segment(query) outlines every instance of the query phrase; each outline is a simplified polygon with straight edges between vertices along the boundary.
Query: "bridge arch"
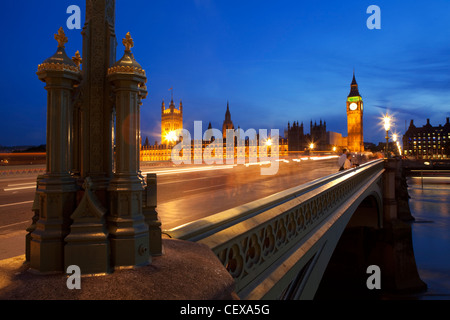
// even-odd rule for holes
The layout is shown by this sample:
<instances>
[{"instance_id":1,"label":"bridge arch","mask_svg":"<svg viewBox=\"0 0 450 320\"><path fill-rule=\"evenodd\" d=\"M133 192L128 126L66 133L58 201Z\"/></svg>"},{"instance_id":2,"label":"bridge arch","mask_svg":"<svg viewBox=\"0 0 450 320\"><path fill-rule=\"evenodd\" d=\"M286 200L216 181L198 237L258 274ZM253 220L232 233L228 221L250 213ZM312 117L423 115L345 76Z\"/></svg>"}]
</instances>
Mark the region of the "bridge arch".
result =
<instances>
[{"instance_id":1,"label":"bridge arch","mask_svg":"<svg viewBox=\"0 0 450 320\"><path fill-rule=\"evenodd\" d=\"M355 203L357 207L353 212L349 212L351 216L346 226L344 227L330 258L326 265L327 266L317 287L314 299L357 299L374 297L380 292L368 290L366 286L366 280L368 276L366 272L368 266L373 265L379 265L383 250L382 246L378 240L382 237L383 217L383 199L380 188L375 186L372 190L368 191L365 198L358 199ZM346 294L342 294L344 290Z\"/></svg>"},{"instance_id":2,"label":"bridge arch","mask_svg":"<svg viewBox=\"0 0 450 320\"><path fill-rule=\"evenodd\" d=\"M364 252L367 246L373 243L370 238L376 237L377 232L383 227L383 195L381 173L376 180L365 186L363 192L356 194L346 201L347 205L341 214L339 219L335 221L332 227L321 235L321 240L316 245L316 249L311 248L308 258L304 261L295 278L283 292L281 299L311 299L315 298L320 286L326 289L328 299L334 296L339 297L339 288L349 285L345 281L352 277L341 277L344 272L351 275L356 271L360 272L362 266L366 265L368 261L372 261L373 255L364 258ZM346 262L339 265L338 261L342 259ZM323 282L329 280L328 285L323 286ZM334 279L343 281L329 281ZM353 250L345 250L350 247ZM325 281L321 280L325 275ZM349 258L352 260L344 260Z\"/></svg>"},{"instance_id":3,"label":"bridge arch","mask_svg":"<svg viewBox=\"0 0 450 320\"><path fill-rule=\"evenodd\" d=\"M351 215L351 218L346 227L356 227L361 226L377 228L377 229L382 228L383 224L383 200L381 190L372 190L365 198L361 199L361 198L356 201L357 207Z\"/></svg>"}]
</instances>

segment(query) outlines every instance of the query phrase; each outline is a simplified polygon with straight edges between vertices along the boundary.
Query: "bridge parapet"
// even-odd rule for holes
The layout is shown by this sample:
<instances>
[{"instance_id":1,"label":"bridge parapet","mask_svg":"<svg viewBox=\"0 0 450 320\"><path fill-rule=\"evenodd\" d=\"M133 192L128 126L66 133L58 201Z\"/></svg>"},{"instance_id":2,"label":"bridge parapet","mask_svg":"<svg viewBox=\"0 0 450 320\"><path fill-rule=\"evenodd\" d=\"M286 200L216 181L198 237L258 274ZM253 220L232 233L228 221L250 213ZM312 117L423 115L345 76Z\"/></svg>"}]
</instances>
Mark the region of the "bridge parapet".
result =
<instances>
[{"instance_id":1,"label":"bridge parapet","mask_svg":"<svg viewBox=\"0 0 450 320\"><path fill-rule=\"evenodd\" d=\"M173 231L174 236L203 243L211 248L236 281L236 291L241 298L250 299L293 297L297 298L304 291L305 285L299 290L307 273L312 277L311 268L319 259L329 259L342 232L351 216L344 213L354 211L373 186L375 186L380 204L383 198L381 193L384 168L384 160L376 160L353 169L314 182L303 188L292 190L291 198L286 194L278 195L278 200L271 198L270 204L260 203L260 212L253 206L247 216L244 211L245 206L237 210L241 214L232 222L225 212L214 216L215 224L207 221L198 221ZM315 266L315 273L320 277L324 270ZM201 230L196 233L191 230L197 226ZM309 294L313 296L316 289L312 288ZM383 223L380 214L379 225Z\"/></svg>"}]
</instances>

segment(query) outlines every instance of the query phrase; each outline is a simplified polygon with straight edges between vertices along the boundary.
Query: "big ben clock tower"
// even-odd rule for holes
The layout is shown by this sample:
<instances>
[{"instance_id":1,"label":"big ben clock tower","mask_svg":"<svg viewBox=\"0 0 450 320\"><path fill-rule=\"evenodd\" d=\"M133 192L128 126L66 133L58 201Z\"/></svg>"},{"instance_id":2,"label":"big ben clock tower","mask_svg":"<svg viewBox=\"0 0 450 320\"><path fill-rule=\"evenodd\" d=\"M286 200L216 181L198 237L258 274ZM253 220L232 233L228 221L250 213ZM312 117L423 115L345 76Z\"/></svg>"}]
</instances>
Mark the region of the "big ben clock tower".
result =
<instances>
[{"instance_id":1,"label":"big ben clock tower","mask_svg":"<svg viewBox=\"0 0 450 320\"><path fill-rule=\"evenodd\" d=\"M348 96L347 101L347 115L348 137L348 148L350 152L364 152L363 129L363 102L362 98L359 93L358 86L355 78L355 74L353 72L353 79L351 85L351 90Z\"/></svg>"}]
</instances>

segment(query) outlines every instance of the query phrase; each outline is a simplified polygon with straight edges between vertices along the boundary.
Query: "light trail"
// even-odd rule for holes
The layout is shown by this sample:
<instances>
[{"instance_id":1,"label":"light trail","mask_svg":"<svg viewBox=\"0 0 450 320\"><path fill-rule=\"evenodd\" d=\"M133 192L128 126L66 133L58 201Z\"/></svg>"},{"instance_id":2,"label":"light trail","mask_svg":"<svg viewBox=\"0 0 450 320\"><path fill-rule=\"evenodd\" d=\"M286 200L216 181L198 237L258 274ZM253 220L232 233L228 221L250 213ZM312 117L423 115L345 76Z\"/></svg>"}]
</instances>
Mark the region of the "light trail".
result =
<instances>
[{"instance_id":1,"label":"light trail","mask_svg":"<svg viewBox=\"0 0 450 320\"><path fill-rule=\"evenodd\" d=\"M318 156L314 157L310 157L312 161L313 160L315 161L319 160L323 160L336 159L340 157L338 156Z\"/></svg>"},{"instance_id":2,"label":"light trail","mask_svg":"<svg viewBox=\"0 0 450 320\"><path fill-rule=\"evenodd\" d=\"M450 177L437 177L429 176L425 176L423 177L410 177L413 179L427 179L436 180L434 179L439 180L450 180Z\"/></svg>"},{"instance_id":3,"label":"light trail","mask_svg":"<svg viewBox=\"0 0 450 320\"><path fill-rule=\"evenodd\" d=\"M227 186L227 184L218 184L220 185L215 185L199 188L187 190L183 191L183 193L195 192L198 191L203 190L210 189L218 187Z\"/></svg>"},{"instance_id":4,"label":"light trail","mask_svg":"<svg viewBox=\"0 0 450 320\"><path fill-rule=\"evenodd\" d=\"M227 169L231 169L237 165L224 165L222 166L216 166L200 167L190 168L178 169L162 170L158 170L142 172L142 174L154 173L158 175L166 175L184 173L189 173L207 171L223 170Z\"/></svg>"}]
</instances>

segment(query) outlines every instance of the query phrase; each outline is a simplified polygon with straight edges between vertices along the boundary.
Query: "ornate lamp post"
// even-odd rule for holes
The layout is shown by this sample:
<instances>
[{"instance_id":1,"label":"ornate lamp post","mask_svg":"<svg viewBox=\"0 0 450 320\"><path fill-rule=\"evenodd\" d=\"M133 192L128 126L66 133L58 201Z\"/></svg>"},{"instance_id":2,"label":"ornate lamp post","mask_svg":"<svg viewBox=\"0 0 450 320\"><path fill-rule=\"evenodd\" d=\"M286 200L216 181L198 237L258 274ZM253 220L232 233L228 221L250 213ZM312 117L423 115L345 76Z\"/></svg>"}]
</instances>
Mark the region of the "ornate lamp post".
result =
<instances>
[{"instance_id":1,"label":"ornate lamp post","mask_svg":"<svg viewBox=\"0 0 450 320\"><path fill-rule=\"evenodd\" d=\"M116 101L116 124L117 128L116 145L116 170L108 188L111 199L111 212L108 218L109 230L111 241L111 248L112 260L115 267L147 264L149 260L149 243L148 226L145 222L142 210L143 185L139 173L139 151L140 145L139 138L139 111L141 100L146 97L147 93L145 84L147 79L144 71L132 54L131 49L134 44L129 32L123 40L125 51L123 57L108 69L108 80L112 83Z\"/></svg>"},{"instance_id":2,"label":"ornate lamp post","mask_svg":"<svg viewBox=\"0 0 450 320\"><path fill-rule=\"evenodd\" d=\"M392 134L392 139L394 143L394 145L398 147L398 140L397 142L398 135L395 133ZM394 150L395 152L395 148L394 146Z\"/></svg>"},{"instance_id":3,"label":"ornate lamp post","mask_svg":"<svg viewBox=\"0 0 450 320\"><path fill-rule=\"evenodd\" d=\"M79 67L66 54L64 48L68 40L61 27L55 37L58 43L58 47L56 53L39 65L37 74L40 80L46 83L47 97L47 149L46 172L38 181L37 190L39 197L39 218L29 238L30 258L31 268L42 273L63 271L64 239L69 232L70 216L76 205L76 194L77 188L75 179L71 176L72 162L72 137L71 132L73 125L73 105L72 100L74 89L81 81L82 76Z\"/></svg>"},{"instance_id":4,"label":"ornate lamp post","mask_svg":"<svg viewBox=\"0 0 450 320\"><path fill-rule=\"evenodd\" d=\"M386 114L383 119L384 121L384 128L386 132L386 149L385 147L386 158L389 158L389 150L388 146L389 140L389 132L391 125L391 119L389 115L387 114Z\"/></svg>"},{"instance_id":5,"label":"ornate lamp post","mask_svg":"<svg viewBox=\"0 0 450 320\"><path fill-rule=\"evenodd\" d=\"M145 180L140 171L140 108L147 93L145 72L131 53L133 42L129 32L123 40L125 52L122 58L116 62L116 41L114 29L115 13L115 0L86 0L86 23L83 29L83 58L78 52L71 60L63 50L67 39L62 28L55 37L58 42L57 52L38 67L37 76L46 83L47 97L47 174L38 177L36 195L33 209L35 213L26 238L26 255L32 269L41 273L62 272L70 265L79 265L82 274L98 274L109 273L117 269L150 264L152 254L161 254L161 224L156 211L156 176L150 176Z\"/></svg>"}]
</instances>

